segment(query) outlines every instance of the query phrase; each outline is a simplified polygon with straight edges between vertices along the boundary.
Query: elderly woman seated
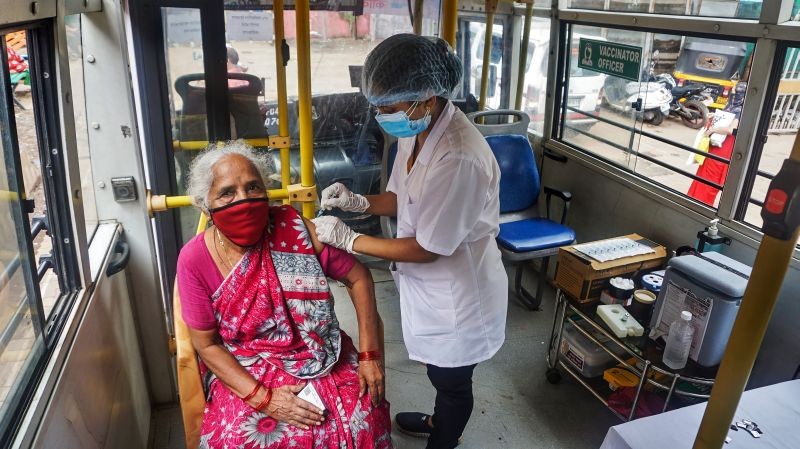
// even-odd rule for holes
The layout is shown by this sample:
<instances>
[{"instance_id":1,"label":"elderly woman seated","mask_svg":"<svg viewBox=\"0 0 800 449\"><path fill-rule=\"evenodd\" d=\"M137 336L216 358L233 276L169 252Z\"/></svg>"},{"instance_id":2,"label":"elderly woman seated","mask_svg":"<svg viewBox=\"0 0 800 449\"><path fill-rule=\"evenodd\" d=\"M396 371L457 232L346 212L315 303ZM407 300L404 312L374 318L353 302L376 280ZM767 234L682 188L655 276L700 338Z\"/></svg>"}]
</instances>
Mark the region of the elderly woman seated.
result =
<instances>
[{"instance_id":1,"label":"elderly woman seated","mask_svg":"<svg viewBox=\"0 0 800 449\"><path fill-rule=\"evenodd\" d=\"M203 153L193 161L187 190L195 206L208 215L213 225L183 246L178 262L177 279L183 317L201 361L201 370L207 401L201 432L201 448L391 448L389 406L384 397L384 370L379 349L379 321L370 272L349 254L318 242L312 225L289 206L269 207L264 180L272 174L271 158L259 155L243 143L235 142ZM349 338L339 327L325 275L345 283L355 306L358 322L360 353ZM297 396L304 387L316 391L324 410Z\"/></svg>"}]
</instances>

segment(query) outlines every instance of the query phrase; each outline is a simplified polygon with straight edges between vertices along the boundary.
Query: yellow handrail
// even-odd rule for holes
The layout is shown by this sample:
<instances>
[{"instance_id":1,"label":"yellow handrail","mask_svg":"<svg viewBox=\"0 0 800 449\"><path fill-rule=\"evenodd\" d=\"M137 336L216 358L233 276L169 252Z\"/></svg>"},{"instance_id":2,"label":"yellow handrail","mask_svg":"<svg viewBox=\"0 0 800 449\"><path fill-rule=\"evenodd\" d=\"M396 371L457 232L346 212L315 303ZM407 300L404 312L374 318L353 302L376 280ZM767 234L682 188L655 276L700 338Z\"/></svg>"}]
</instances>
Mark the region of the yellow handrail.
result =
<instances>
[{"instance_id":1,"label":"yellow handrail","mask_svg":"<svg viewBox=\"0 0 800 449\"><path fill-rule=\"evenodd\" d=\"M298 61L298 102L300 142L300 183L302 187L307 188L314 187L313 158L313 138L311 112L311 84L309 3L305 1L297 1L295 5ZM314 198L304 198L303 207L303 215L307 218L313 218L315 210Z\"/></svg>"},{"instance_id":2,"label":"yellow handrail","mask_svg":"<svg viewBox=\"0 0 800 449\"><path fill-rule=\"evenodd\" d=\"M724 354L693 448L698 449L720 449L723 445L762 342L788 267L800 234L800 227L796 227L786 241L769 235L764 235L758 250L751 275ZM789 159L800 164L800 135L798 133Z\"/></svg>"},{"instance_id":3,"label":"yellow handrail","mask_svg":"<svg viewBox=\"0 0 800 449\"><path fill-rule=\"evenodd\" d=\"M485 4L486 14L486 26L485 30L484 43L480 89L479 108L480 112L485 109L487 92L488 90L488 76L491 63L492 39L494 15L495 12L496 0L486 0Z\"/></svg>"},{"instance_id":4,"label":"yellow handrail","mask_svg":"<svg viewBox=\"0 0 800 449\"><path fill-rule=\"evenodd\" d=\"M450 44L454 49L456 44L457 19L458 13L458 0L442 0L442 23L441 27L442 33L441 32L442 38Z\"/></svg>"},{"instance_id":5,"label":"yellow handrail","mask_svg":"<svg viewBox=\"0 0 800 449\"><path fill-rule=\"evenodd\" d=\"M532 19L533 3L527 3L526 8L523 37L521 42L520 51L520 61L518 67L518 71L517 88L515 102L515 110L522 110L522 99L526 72L528 48L530 35L530 30Z\"/></svg>"},{"instance_id":6,"label":"yellow handrail","mask_svg":"<svg viewBox=\"0 0 800 449\"><path fill-rule=\"evenodd\" d=\"M192 205L191 200L189 196L180 196L152 195L149 191L147 200L148 211L151 215L155 212L160 212L175 208L187 207ZM286 200L290 196L289 191L292 187L291 185L286 189L276 189L268 190L268 196L270 200Z\"/></svg>"},{"instance_id":7,"label":"yellow handrail","mask_svg":"<svg viewBox=\"0 0 800 449\"><path fill-rule=\"evenodd\" d=\"M286 141L285 145L280 146L281 176L281 185L283 189L287 189L291 181L290 152L289 143L290 145L288 107L288 99L286 77L286 67L283 57L283 50L285 43L284 20L284 11L283 0L274 0L273 5L275 44L277 97L278 107L279 137ZM285 204L289 204L288 197L284 201Z\"/></svg>"},{"instance_id":8,"label":"yellow handrail","mask_svg":"<svg viewBox=\"0 0 800 449\"><path fill-rule=\"evenodd\" d=\"M189 141L173 140L173 151L202 151L208 148L209 145L215 143L208 141ZM250 139L241 139L246 143L254 147L270 147L270 138L252 138ZM218 145L224 142L216 142Z\"/></svg>"},{"instance_id":9,"label":"yellow handrail","mask_svg":"<svg viewBox=\"0 0 800 449\"><path fill-rule=\"evenodd\" d=\"M413 17L413 33L416 35L421 35L422 33L423 6L423 0L415 0L414 4Z\"/></svg>"}]
</instances>

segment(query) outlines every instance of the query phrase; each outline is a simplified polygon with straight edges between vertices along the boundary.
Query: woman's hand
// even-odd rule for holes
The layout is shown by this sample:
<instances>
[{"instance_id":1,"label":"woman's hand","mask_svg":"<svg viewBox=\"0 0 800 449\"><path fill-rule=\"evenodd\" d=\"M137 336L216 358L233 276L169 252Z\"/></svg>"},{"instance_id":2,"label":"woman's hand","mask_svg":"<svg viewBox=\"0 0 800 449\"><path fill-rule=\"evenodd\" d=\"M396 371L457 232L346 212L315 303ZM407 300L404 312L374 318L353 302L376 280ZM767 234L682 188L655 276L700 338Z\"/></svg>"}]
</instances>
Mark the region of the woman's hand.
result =
<instances>
[{"instance_id":1,"label":"woman's hand","mask_svg":"<svg viewBox=\"0 0 800 449\"><path fill-rule=\"evenodd\" d=\"M385 374L382 360L376 359L376 360L359 361L358 372L360 387L359 397L363 397L364 393L368 391L373 406L377 406L384 400L385 384Z\"/></svg>"},{"instance_id":2,"label":"woman's hand","mask_svg":"<svg viewBox=\"0 0 800 449\"><path fill-rule=\"evenodd\" d=\"M305 387L305 383L298 385L289 385L273 389L272 392L272 398L264 411L271 417L277 420L282 421L300 428L307 430L313 425L320 425L324 419L322 411L312 404L295 396Z\"/></svg>"}]
</instances>

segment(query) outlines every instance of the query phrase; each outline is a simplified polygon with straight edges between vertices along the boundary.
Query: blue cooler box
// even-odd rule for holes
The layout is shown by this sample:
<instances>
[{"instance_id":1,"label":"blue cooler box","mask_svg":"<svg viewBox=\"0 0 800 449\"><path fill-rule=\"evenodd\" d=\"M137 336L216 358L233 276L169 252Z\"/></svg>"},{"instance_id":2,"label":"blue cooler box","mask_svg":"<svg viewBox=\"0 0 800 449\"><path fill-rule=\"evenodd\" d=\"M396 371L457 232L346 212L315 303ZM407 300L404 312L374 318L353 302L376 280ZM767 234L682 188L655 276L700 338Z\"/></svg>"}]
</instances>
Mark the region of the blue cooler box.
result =
<instances>
[{"instance_id":1,"label":"blue cooler box","mask_svg":"<svg viewBox=\"0 0 800 449\"><path fill-rule=\"evenodd\" d=\"M681 310L689 310L693 315L693 321L696 325L690 358L700 365L708 367L718 365L722 357L745 291L752 268L717 252L704 252L701 257L689 255L672 258L669 262L650 323L652 339L666 335L673 316ZM705 333L699 332L697 325L705 321Z\"/></svg>"}]
</instances>

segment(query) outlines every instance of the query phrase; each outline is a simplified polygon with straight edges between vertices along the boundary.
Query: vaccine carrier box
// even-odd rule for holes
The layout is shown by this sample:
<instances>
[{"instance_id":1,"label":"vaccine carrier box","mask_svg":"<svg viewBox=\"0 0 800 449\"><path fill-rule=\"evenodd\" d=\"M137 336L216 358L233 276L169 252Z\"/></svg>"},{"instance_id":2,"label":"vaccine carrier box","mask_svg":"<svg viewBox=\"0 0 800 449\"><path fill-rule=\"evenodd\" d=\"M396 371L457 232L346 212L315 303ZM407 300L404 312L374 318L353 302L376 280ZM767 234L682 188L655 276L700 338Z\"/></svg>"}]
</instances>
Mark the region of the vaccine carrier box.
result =
<instances>
[{"instance_id":1,"label":"vaccine carrier box","mask_svg":"<svg viewBox=\"0 0 800 449\"><path fill-rule=\"evenodd\" d=\"M688 255L672 258L669 262L650 323L650 338L667 337L670 324L681 316L680 314L684 309L692 313L692 324L695 330L689 357L701 366L710 367L718 365L723 355L751 273L751 267L716 252L704 252L700 256Z\"/></svg>"}]
</instances>

